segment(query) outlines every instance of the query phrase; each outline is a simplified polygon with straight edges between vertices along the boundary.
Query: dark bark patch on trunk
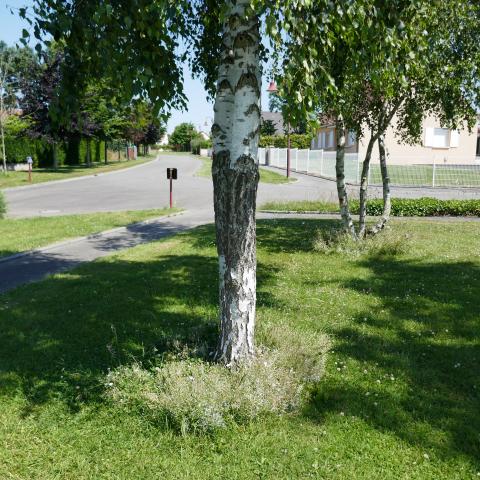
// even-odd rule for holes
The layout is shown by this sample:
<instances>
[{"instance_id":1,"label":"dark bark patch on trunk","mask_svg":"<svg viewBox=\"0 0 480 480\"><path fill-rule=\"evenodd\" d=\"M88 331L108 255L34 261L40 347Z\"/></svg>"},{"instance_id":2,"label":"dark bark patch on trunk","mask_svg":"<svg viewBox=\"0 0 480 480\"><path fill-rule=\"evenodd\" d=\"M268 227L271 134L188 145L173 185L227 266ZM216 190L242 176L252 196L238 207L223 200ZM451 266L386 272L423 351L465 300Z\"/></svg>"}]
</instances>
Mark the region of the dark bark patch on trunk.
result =
<instances>
[{"instance_id":1,"label":"dark bark patch on trunk","mask_svg":"<svg viewBox=\"0 0 480 480\"><path fill-rule=\"evenodd\" d=\"M243 88L248 87L252 88L257 95L260 96L260 89L258 84L258 80L255 74L251 72L244 72L240 77L235 88L235 92L237 92Z\"/></svg>"}]
</instances>

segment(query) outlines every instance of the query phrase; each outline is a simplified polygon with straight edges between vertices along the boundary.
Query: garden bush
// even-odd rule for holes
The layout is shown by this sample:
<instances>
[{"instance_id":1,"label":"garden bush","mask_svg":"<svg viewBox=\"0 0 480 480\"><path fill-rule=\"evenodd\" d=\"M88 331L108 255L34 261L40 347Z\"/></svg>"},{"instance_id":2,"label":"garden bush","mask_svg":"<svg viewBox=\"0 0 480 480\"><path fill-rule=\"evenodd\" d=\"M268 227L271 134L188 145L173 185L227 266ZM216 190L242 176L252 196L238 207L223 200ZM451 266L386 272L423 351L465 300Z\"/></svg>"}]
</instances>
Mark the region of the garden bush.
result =
<instances>
[{"instance_id":1,"label":"garden bush","mask_svg":"<svg viewBox=\"0 0 480 480\"><path fill-rule=\"evenodd\" d=\"M120 367L109 373L106 379L107 397L117 406L132 413L139 414L148 421L160 426L166 426L182 433L210 433L234 423L246 423L266 414L280 414L296 410L300 405L306 385L319 380L323 374L328 341L324 335L304 335L285 326L268 326L258 333L263 345L257 348L257 356L247 365L231 369L189 354L181 348L176 356L166 356L156 367L147 369L138 364Z\"/></svg>"},{"instance_id":2,"label":"garden bush","mask_svg":"<svg viewBox=\"0 0 480 480\"><path fill-rule=\"evenodd\" d=\"M31 156L34 162L33 167L51 167L53 162L52 146L44 141L36 139L31 139L25 136L17 137L6 136L5 141L6 154L8 163L21 163L25 162L27 157ZM76 165L86 163L87 153L87 142L83 138L82 140L72 139L71 141L59 143L57 147L57 156L59 166L64 165ZM104 142L96 141L92 141L90 146L91 150L91 158L92 162L99 162L104 161Z\"/></svg>"},{"instance_id":3,"label":"garden bush","mask_svg":"<svg viewBox=\"0 0 480 480\"><path fill-rule=\"evenodd\" d=\"M264 148L270 146L278 148L287 148L288 144L288 140L286 135L278 135L276 136L261 136L260 139L259 146ZM291 134L290 137L291 148L305 149L309 149L311 145L312 136L307 134Z\"/></svg>"},{"instance_id":4,"label":"garden bush","mask_svg":"<svg viewBox=\"0 0 480 480\"><path fill-rule=\"evenodd\" d=\"M417 199L392 199L392 207L391 216L480 216L480 200L441 200L433 198L424 197ZM367 204L367 214L371 216L378 216L382 214L383 206L383 199L371 199ZM359 211L359 202L355 200L351 202L352 213L357 214Z\"/></svg>"}]
</instances>

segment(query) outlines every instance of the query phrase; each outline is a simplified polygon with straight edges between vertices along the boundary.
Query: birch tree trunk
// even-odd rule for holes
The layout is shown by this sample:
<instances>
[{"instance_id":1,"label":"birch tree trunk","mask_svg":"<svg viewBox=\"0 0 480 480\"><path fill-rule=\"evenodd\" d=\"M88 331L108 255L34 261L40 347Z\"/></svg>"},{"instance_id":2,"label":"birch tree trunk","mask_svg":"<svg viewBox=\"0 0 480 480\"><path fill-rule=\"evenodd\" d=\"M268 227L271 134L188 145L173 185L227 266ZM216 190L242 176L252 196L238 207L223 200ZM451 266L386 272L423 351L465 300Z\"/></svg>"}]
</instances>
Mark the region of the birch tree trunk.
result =
<instances>
[{"instance_id":1,"label":"birch tree trunk","mask_svg":"<svg viewBox=\"0 0 480 480\"><path fill-rule=\"evenodd\" d=\"M388 174L385 141L385 134L379 136L378 141L381 175L382 175L383 197L383 210L382 215L376 224L370 229L369 233L375 235L383 229L389 220L391 211L391 204L390 181Z\"/></svg>"},{"instance_id":2,"label":"birch tree trunk","mask_svg":"<svg viewBox=\"0 0 480 480\"><path fill-rule=\"evenodd\" d=\"M223 29L222 49L214 110L215 116L212 131L214 156L212 167L217 248L219 259L219 301L220 335L216 353L216 360L229 366L248 361L254 354L254 337L256 294L256 235L255 216L257 187L259 178L257 158L260 118L260 96L261 82L259 18L245 12L251 0L227 1L228 11Z\"/></svg>"},{"instance_id":3,"label":"birch tree trunk","mask_svg":"<svg viewBox=\"0 0 480 480\"><path fill-rule=\"evenodd\" d=\"M345 154L346 132L342 116L338 115L336 122L336 139L337 143L336 156L336 179L339 202L340 212L344 227L344 228L353 238L357 238L354 224L353 223L349 209L348 198L345 182Z\"/></svg>"},{"instance_id":4,"label":"birch tree trunk","mask_svg":"<svg viewBox=\"0 0 480 480\"><path fill-rule=\"evenodd\" d=\"M371 137L368 143L364 161L363 163L361 176L359 198L359 232L358 234L359 238L364 238L366 231L366 214L367 200L368 180L370 165L371 157L373 148L376 138L371 131Z\"/></svg>"},{"instance_id":5,"label":"birch tree trunk","mask_svg":"<svg viewBox=\"0 0 480 480\"><path fill-rule=\"evenodd\" d=\"M5 140L3 112L3 104L0 110L0 131L2 147L2 155L3 171L5 175L7 172L6 157Z\"/></svg>"},{"instance_id":6,"label":"birch tree trunk","mask_svg":"<svg viewBox=\"0 0 480 480\"><path fill-rule=\"evenodd\" d=\"M2 63L0 66L0 131L2 146L2 156L3 170L4 174L7 174L6 156L5 141L4 122L6 118L5 104L4 99L6 84L6 80L5 65Z\"/></svg>"}]
</instances>

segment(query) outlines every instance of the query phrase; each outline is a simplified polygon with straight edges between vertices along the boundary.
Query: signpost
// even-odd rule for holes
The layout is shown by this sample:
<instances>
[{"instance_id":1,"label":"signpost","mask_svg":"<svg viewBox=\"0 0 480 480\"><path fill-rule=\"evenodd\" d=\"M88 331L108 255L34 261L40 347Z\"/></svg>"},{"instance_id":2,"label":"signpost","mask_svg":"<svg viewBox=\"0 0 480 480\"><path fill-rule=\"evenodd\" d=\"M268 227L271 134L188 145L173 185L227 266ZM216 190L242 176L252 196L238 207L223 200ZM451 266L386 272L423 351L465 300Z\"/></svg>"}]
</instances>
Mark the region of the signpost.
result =
<instances>
[{"instance_id":1,"label":"signpost","mask_svg":"<svg viewBox=\"0 0 480 480\"><path fill-rule=\"evenodd\" d=\"M27 160L28 168L28 180L30 184L32 181L32 170L33 160L31 156L28 156L26 160Z\"/></svg>"},{"instance_id":2,"label":"signpost","mask_svg":"<svg viewBox=\"0 0 480 480\"><path fill-rule=\"evenodd\" d=\"M167 168L167 179L169 180L170 188L170 208L173 208L173 180L177 180L177 168Z\"/></svg>"}]
</instances>

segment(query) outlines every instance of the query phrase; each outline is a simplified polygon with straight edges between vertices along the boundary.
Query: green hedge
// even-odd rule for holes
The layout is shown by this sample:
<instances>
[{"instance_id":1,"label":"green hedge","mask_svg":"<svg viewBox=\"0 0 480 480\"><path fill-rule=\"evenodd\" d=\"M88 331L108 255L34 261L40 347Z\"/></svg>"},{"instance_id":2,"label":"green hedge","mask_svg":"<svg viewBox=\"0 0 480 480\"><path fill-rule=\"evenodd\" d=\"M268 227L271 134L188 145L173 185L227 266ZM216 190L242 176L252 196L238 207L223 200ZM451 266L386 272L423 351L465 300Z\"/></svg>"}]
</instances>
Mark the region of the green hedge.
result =
<instances>
[{"instance_id":1,"label":"green hedge","mask_svg":"<svg viewBox=\"0 0 480 480\"><path fill-rule=\"evenodd\" d=\"M260 147L268 147L270 146L278 148L287 148L288 144L288 140L286 134L281 136L261 136L259 144ZM309 135L291 134L290 137L291 148L310 149L312 137Z\"/></svg>"},{"instance_id":2,"label":"green hedge","mask_svg":"<svg viewBox=\"0 0 480 480\"><path fill-rule=\"evenodd\" d=\"M4 216L6 212L6 203L3 195L1 191L0 193L0 218L1 220Z\"/></svg>"},{"instance_id":3,"label":"green hedge","mask_svg":"<svg viewBox=\"0 0 480 480\"><path fill-rule=\"evenodd\" d=\"M392 199L392 205L391 216L480 216L480 200L442 200L425 197L417 199ZM379 199L372 199L367 204L367 214L373 216L378 216L382 214L383 206L383 200ZM358 215L359 209L359 202L355 200L351 202L351 212Z\"/></svg>"},{"instance_id":4,"label":"green hedge","mask_svg":"<svg viewBox=\"0 0 480 480\"><path fill-rule=\"evenodd\" d=\"M8 163L22 163L26 161L26 157L31 156L34 162L34 167L51 167L53 164L52 146L46 142L39 140L35 140L25 137L11 137L7 136L5 139L6 154ZM86 163L87 153L87 140L74 140L67 142L58 144L57 149L58 165L76 165ZM104 161L104 141L91 141L90 145L92 162L100 162Z\"/></svg>"}]
</instances>

